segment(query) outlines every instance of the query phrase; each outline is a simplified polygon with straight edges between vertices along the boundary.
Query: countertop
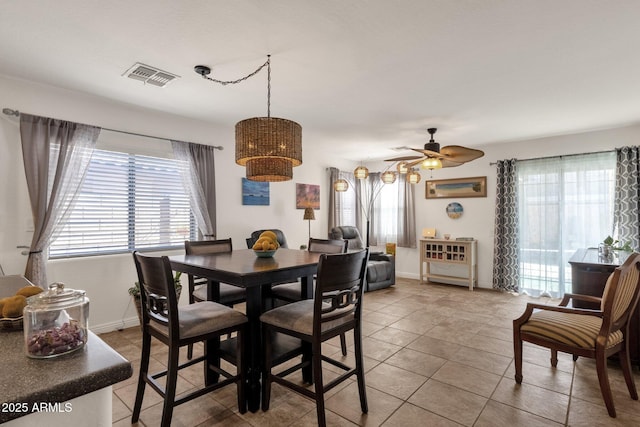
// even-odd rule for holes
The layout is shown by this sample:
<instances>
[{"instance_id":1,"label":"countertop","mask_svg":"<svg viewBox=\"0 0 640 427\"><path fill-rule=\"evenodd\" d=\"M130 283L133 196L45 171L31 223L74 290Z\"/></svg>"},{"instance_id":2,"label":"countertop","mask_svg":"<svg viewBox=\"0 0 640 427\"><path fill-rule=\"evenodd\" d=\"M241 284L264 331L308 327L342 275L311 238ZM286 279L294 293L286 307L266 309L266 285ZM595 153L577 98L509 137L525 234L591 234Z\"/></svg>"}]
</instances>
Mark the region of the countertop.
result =
<instances>
[{"instance_id":1,"label":"countertop","mask_svg":"<svg viewBox=\"0 0 640 427\"><path fill-rule=\"evenodd\" d=\"M32 413L11 410L18 408L31 408L34 404L64 402L112 385L131 377L133 372L131 363L124 358L93 333L89 332L88 341L84 348L69 354L50 359L31 359L26 356L24 350L24 340L22 331L0 331L0 359L2 366L0 370L0 423Z\"/></svg>"}]
</instances>

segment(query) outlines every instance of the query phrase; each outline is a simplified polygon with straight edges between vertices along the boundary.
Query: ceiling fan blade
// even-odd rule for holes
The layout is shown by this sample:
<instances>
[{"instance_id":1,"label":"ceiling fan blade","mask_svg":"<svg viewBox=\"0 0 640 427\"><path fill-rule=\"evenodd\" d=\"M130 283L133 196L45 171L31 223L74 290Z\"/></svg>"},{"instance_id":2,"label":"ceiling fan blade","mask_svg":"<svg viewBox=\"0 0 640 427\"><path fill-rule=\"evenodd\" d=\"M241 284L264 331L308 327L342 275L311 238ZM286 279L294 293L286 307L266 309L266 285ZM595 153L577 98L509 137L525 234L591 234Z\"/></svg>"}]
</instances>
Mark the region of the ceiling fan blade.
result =
<instances>
[{"instance_id":1,"label":"ceiling fan blade","mask_svg":"<svg viewBox=\"0 0 640 427\"><path fill-rule=\"evenodd\" d=\"M443 159L441 160L442 166L443 168L460 166L461 165L465 163L463 162L459 162L449 159Z\"/></svg>"},{"instance_id":2,"label":"ceiling fan blade","mask_svg":"<svg viewBox=\"0 0 640 427\"><path fill-rule=\"evenodd\" d=\"M390 159L386 159L383 161L402 161L413 160L418 158L422 158L419 156L402 156L404 157L399 157Z\"/></svg>"},{"instance_id":3,"label":"ceiling fan blade","mask_svg":"<svg viewBox=\"0 0 640 427\"><path fill-rule=\"evenodd\" d=\"M480 150L473 149L457 145L450 145L452 146L441 147L440 153L445 156L448 160L452 160L459 163L465 163L479 158L484 156L484 152Z\"/></svg>"},{"instance_id":4,"label":"ceiling fan blade","mask_svg":"<svg viewBox=\"0 0 640 427\"><path fill-rule=\"evenodd\" d=\"M417 149L411 148L411 150L418 152L429 158L434 158L443 159L444 157L442 153L437 153L439 152L423 149Z\"/></svg>"}]
</instances>

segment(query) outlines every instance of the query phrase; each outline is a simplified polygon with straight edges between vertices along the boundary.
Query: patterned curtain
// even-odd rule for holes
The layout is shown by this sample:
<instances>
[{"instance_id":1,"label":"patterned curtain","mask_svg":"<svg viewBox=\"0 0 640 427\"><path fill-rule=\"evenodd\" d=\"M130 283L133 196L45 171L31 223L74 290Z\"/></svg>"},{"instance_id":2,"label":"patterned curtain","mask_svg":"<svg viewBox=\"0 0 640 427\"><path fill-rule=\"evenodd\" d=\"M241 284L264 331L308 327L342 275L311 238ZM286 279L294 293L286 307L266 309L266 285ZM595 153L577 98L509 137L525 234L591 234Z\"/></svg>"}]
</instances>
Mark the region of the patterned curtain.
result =
<instances>
[{"instance_id":1,"label":"patterned curtain","mask_svg":"<svg viewBox=\"0 0 640 427\"><path fill-rule=\"evenodd\" d=\"M516 171L516 159L497 161L496 209L495 217L494 259L493 264L493 288L503 291L518 292L519 282L519 269L518 218L517 182Z\"/></svg>"},{"instance_id":2,"label":"patterned curtain","mask_svg":"<svg viewBox=\"0 0 640 427\"><path fill-rule=\"evenodd\" d=\"M616 180L614 206L614 228L622 245L628 242L635 251L640 250L640 186L639 182L640 178L640 146L624 147L616 149L616 155L617 159L616 168Z\"/></svg>"}]
</instances>

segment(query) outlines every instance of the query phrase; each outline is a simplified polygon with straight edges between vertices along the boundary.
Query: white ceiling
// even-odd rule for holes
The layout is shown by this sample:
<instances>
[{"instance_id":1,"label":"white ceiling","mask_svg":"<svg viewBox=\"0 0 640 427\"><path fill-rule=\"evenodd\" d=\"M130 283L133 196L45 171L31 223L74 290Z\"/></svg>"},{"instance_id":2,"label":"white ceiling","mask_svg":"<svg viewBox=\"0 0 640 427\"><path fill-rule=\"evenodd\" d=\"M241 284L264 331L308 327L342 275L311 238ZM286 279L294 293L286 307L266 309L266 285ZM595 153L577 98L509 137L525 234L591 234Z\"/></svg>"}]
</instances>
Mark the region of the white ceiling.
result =
<instances>
[{"instance_id":1,"label":"white ceiling","mask_svg":"<svg viewBox=\"0 0 640 427\"><path fill-rule=\"evenodd\" d=\"M443 145L457 144L469 146L519 140L619 126L640 122L640 0L369 0L190 0L101 1L95 0L0 0L0 74L53 85L229 127L231 139L235 122L249 117L266 115L266 71L240 84L223 86L205 81L192 70L197 63L213 67L212 77L228 81L251 73L272 54L272 90L271 115L297 121L303 126L303 143L339 147L345 158L363 160L397 156L406 153L391 150L402 145L420 148L428 140L427 127L439 127L436 139ZM165 88L158 88L121 76L137 61L182 76Z\"/></svg>"}]
</instances>

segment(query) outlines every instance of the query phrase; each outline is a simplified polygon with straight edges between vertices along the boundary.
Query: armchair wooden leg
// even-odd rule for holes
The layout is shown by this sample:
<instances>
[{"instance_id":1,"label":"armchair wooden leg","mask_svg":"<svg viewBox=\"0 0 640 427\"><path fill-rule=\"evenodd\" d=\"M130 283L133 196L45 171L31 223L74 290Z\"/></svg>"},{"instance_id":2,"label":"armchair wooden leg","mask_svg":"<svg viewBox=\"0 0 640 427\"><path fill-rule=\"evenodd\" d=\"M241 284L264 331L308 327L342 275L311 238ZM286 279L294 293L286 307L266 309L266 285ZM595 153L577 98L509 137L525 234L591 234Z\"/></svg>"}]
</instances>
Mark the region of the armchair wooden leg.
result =
<instances>
[{"instance_id":1,"label":"armchair wooden leg","mask_svg":"<svg viewBox=\"0 0 640 427\"><path fill-rule=\"evenodd\" d=\"M515 378L517 384L521 384L523 379L522 372L522 363L523 343L520 336L519 326L514 325L514 332L513 336L514 352Z\"/></svg>"},{"instance_id":2,"label":"armchair wooden leg","mask_svg":"<svg viewBox=\"0 0 640 427\"><path fill-rule=\"evenodd\" d=\"M607 366L607 362L606 357L602 354L596 354L596 364L597 374L602 395L610 417L615 418L616 414L611 390L608 378Z\"/></svg>"},{"instance_id":3,"label":"armchair wooden leg","mask_svg":"<svg viewBox=\"0 0 640 427\"><path fill-rule=\"evenodd\" d=\"M630 397L634 400L638 400L638 395L633 376L630 359L629 353L625 343L625 348L619 353L620 361L624 376L627 387L629 391Z\"/></svg>"},{"instance_id":4,"label":"armchair wooden leg","mask_svg":"<svg viewBox=\"0 0 640 427\"><path fill-rule=\"evenodd\" d=\"M550 362L552 367L557 367L558 361L557 354L557 350L553 349L551 349L551 357Z\"/></svg>"}]
</instances>

